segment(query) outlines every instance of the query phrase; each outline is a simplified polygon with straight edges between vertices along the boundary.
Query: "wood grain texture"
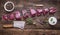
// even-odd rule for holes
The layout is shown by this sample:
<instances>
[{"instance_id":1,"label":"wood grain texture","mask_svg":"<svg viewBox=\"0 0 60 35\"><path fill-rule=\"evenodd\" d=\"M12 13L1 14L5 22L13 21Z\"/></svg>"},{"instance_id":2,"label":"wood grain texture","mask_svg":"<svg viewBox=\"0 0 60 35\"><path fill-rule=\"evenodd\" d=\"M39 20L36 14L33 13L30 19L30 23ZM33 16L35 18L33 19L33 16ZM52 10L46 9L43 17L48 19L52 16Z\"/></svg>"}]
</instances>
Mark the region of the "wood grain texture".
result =
<instances>
[{"instance_id":1,"label":"wood grain texture","mask_svg":"<svg viewBox=\"0 0 60 35\"><path fill-rule=\"evenodd\" d=\"M15 10L19 10L19 11L23 8L19 6L24 4L25 9L26 8L31 7L34 7L32 5L33 3L36 4L44 4L44 7L48 7L48 9L51 5L52 6L56 7L58 11L53 15L57 18L58 18L58 23L54 26L52 26L47 23L47 26L44 22L42 25L38 23L37 22L35 27L35 25L26 25L24 30L22 30L18 28L3 28L3 25L6 25L4 24L9 25L14 23L11 21L4 21L0 20L0 35L60 35L60 0L0 0L0 16L2 16L2 14L9 14L4 10L4 6L5 2L10 1L14 2L15 6L16 6L14 12ZM41 19L46 17L44 16L39 16L39 17L35 19L33 18L35 21L39 18L39 19L43 21L45 19ZM49 18L51 15L47 15L47 18ZM30 6L30 5L31 5L31 6ZM49 17L48 17L48 16L49 16Z\"/></svg>"}]
</instances>

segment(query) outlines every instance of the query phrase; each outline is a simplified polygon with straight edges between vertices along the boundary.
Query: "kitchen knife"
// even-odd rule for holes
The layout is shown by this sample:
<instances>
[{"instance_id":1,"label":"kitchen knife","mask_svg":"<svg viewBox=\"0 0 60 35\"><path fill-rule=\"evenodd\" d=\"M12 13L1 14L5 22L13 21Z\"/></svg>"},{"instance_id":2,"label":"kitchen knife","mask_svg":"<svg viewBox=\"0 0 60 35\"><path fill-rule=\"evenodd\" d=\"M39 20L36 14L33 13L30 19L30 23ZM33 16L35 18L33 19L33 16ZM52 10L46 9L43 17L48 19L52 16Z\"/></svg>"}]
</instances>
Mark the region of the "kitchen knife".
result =
<instances>
[{"instance_id":1,"label":"kitchen knife","mask_svg":"<svg viewBox=\"0 0 60 35\"><path fill-rule=\"evenodd\" d=\"M24 29L25 23L25 21L13 21L13 24L9 24L7 25L8 24L2 26L5 28L10 28L14 27L22 29Z\"/></svg>"}]
</instances>

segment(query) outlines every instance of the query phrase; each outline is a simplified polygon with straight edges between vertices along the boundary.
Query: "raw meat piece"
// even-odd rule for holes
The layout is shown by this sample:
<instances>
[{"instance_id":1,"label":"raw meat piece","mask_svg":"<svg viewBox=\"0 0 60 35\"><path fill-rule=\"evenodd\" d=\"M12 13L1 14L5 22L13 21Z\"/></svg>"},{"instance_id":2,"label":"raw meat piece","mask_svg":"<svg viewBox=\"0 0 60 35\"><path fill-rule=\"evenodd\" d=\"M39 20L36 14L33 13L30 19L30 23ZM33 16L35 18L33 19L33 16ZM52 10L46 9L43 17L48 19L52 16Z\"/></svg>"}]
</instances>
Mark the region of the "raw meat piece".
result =
<instances>
[{"instance_id":1,"label":"raw meat piece","mask_svg":"<svg viewBox=\"0 0 60 35\"><path fill-rule=\"evenodd\" d=\"M22 19L21 18L21 13L19 11L15 11L14 14L15 14L15 18L18 20Z\"/></svg>"},{"instance_id":2,"label":"raw meat piece","mask_svg":"<svg viewBox=\"0 0 60 35\"><path fill-rule=\"evenodd\" d=\"M43 14L46 15L49 11L48 7L47 9L46 7L43 11Z\"/></svg>"},{"instance_id":3,"label":"raw meat piece","mask_svg":"<svg viewBox=\"0 0 60 35\"><path fill-rule=\"evenodd\" d=\"M15 18L13 13L12 13L10 14L9 15L9 20L14 20L14 18Z\"/></svg>"},{"instance_id":4,"label":"raw meat piece","mask_svg":"<svg viewBox=\"0 0 60 35\"><path fill-rule=\"evenodd\" d=\"M26 10L22 10L23 17L26 18L29 16L28 11Z\"/></svg>"},{"instance_id":5,"label":"raw meat piece","mask_svg":"<svg viewBox=\"0 0 60 35\"><path fill-rule=\"evenodd\" d=\"M56 8L52 7L50 7L50 13L54 14L56 12Z\"/></svg>"},{"instance_id":6,"label":"raw meat piece","mask_svg":"<svg viewBox=\"0 0 60 35\"><path fill-rule=\"evenodd\" d=\"M31 9L30 8L30 12L32 16L35 16L37 12L35 11L37 10Z\"/></svg>"},{"instance_id":7,"label":"raw meat piece","mask_svg":"<svg viewBox=\"0 0 60 35\"><path fill-rule=\"evenodd\" d=\"M43 11L42 9L37 9L37 15L41 15Z\"/></svg>"},{"instance_id":8,"label":"raw meat piece","mask_svg":"<svg viewBox=\"0 0 60 35\"><path fill-rule=\"evenodd\" d=\"M8 18L7 14L4 14L2 17L3 20L8 20Z\"/></svg>"}]
</instances>

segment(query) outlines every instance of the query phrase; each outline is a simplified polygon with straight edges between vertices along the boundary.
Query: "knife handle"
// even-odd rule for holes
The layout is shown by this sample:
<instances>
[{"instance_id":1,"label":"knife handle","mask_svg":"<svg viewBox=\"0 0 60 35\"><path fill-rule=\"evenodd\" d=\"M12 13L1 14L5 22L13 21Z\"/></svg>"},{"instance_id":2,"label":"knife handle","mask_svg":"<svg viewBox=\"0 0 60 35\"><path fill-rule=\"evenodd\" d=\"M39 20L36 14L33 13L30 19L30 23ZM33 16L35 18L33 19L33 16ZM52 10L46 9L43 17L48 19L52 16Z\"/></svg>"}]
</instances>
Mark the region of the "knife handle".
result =
<instances>
[{"instance_id":1,"label":"knife handle","mask_svg":"<svg viewBox=\"0 0 60 35\"><path fill-rule=\"evenodd\" d=\"M10 28L14 26L11 24L7 25L3 25L4 28Z\"/></svg>"}]
</instances>

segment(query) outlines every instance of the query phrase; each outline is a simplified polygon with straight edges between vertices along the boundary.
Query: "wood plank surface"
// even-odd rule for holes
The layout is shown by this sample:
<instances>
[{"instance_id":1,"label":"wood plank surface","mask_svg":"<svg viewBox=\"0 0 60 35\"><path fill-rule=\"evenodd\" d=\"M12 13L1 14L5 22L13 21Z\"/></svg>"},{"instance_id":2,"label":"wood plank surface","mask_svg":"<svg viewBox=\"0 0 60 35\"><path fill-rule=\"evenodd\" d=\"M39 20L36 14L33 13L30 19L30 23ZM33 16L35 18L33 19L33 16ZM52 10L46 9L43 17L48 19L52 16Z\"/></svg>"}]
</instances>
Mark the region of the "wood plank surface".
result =
<instances>
[{"instance_id":1,"label":"wood plank surface","mask_svg":"<svg viewBox=\"0 0 60 35\"><path fill-rule=\"evenodd\" d=\"M30 7L29 5L32 5L33 2L35 4L36 3L36 4L44 4L44 7L48 7L48 8L52 6L56 7L58 11L54 14L54 17L58 18L58 21L57 24L54 26L49 25L48 23L46 24L45 23L39 24L37 21L36 25L25 25L25 28L22 30L18 28L10 27L10 28L4 28L4 26L3 25L5 25L8 27L9 25L13 25L13 21L2 21L2 19L0 20L0 35L60 35L60 0L0 0L0 19L2 17L3 14L7 14L6 11L4 10L4 4L5 4L5 2L10 1L14 2L15 5L15 10L19 10L20 11L22 9L20 6L21 4L24 4L26 8L27 7L27 8ZM40 16L35 19L35 18L33 18L36 21L39 18L39 20L42 20L43 21L43 20L45 21L44 19L46 18L46 16ZM53 15L47 15L47 18L48 18L50 17L53 16ZM43 19L43 18L45 18ZM31 6L32 7L32 6ZM47 22L47 21L46 21ZM8 25L8 26L7 25Z\"/></svg>"}]
</instances>

